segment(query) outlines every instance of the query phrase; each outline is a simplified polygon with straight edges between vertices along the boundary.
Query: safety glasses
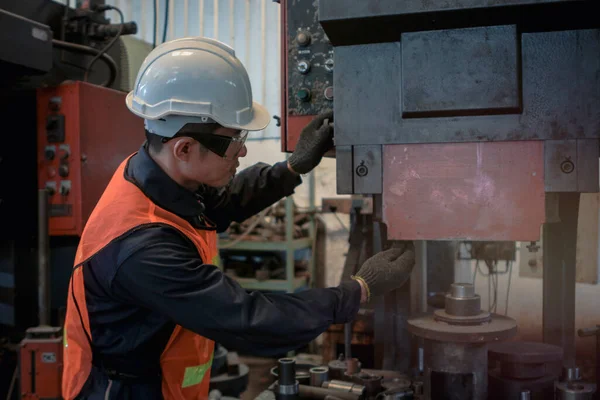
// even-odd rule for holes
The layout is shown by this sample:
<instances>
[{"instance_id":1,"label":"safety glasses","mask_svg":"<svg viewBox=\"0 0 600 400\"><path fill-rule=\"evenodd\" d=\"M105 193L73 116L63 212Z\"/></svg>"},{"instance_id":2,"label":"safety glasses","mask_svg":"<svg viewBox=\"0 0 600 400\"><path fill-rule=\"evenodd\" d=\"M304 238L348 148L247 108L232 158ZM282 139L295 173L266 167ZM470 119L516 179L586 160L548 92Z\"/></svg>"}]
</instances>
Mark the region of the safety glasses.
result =
<instances>
[{"instance_id":1,"label":"safety glasses","mask_svg":"<svg viewBox=\"0 0 600 400\"><path fill-rule=\"evenodd\" d=\"M233 159L238 156L244 145L248 134L248 130L240 130L233 136L229 136L212 133L217 129L214 127L221 127L217 124L186 124L174 137L188 136L197 141L209 150L221 157L225 159Z\"/></svg>"}]
</instances>

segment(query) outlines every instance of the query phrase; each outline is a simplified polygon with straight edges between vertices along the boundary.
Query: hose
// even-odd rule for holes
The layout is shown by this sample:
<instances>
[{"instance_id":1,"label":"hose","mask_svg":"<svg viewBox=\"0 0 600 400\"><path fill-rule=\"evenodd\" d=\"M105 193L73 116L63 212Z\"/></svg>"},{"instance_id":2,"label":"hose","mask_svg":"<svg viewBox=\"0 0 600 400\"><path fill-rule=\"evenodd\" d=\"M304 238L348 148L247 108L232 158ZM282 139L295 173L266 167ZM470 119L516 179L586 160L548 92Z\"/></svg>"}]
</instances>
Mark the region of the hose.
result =
<instances>
[{"instance_id":1,"label":"hose","mask_svg":"<svg viewBox=\"0 0 600 400\"><path fill-rule=\"evenodd\" d=\"M91 47L62 41L61 40L53 39L52 42L55 47L75 52L83 53L91 55L97 55L101 53L101 51ZM102 83L101 86L110 87L114 82L116 78L118 68L116 63L112 57L105 53L102 53L99 59L102 59L109 68L110 72L110 75L107 81Z\"/></svg>"}]
</instances>

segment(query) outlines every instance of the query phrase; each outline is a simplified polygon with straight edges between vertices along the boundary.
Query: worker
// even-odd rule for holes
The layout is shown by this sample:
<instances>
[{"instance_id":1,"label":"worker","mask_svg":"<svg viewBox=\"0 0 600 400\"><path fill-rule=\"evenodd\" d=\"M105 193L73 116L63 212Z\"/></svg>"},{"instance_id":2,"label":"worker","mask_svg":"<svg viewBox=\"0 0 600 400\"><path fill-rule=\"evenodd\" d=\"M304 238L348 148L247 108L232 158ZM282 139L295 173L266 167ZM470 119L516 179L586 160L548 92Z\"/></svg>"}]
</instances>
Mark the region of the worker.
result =
<instances>
[{"instance_id":1,"label":"worker","mask_svg":"<svg viewBox=\"0 0 600 400\"><path fill-rule=\"evenodd\" d=\"M232 221L241 222L290 194L301 182L301 176L316 167L333 143L332 112L319 115L302 130L297 146L288 160L269 166L261 162L236 174L240 158L246 155L245 141L249 131L263 130L271 119L266 109L253 101L250 82L246 70L230 47L208 38L186 38L169 41L153 49L142 64L133 89L125 99L129 110L144 119L146 139L138 151L121 162L88 220L79 243L70 282L65 325L63 393L64 399L207 399L214 341L229 349L265 356L280 355L305 345L331 326L353 320L361 303L404 285L414 264L414 249L410 243L376 254L365 262L353 278L333 288L308 289L295 294L248 292L217 267L217 233L226 230Z\"/></svg>"}]
</instances>

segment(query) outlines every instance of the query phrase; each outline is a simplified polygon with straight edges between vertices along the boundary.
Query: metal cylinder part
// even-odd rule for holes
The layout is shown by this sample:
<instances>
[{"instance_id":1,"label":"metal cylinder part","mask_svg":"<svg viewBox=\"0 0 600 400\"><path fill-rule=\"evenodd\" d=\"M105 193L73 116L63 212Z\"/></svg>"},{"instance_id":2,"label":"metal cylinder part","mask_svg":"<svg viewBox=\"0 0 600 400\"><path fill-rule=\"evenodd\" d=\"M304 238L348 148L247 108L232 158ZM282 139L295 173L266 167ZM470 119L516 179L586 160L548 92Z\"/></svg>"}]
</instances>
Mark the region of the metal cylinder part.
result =
<instances>
[{"instance_id":1,"label":"metal cylinder part","mask_svg":"<svg viewBox=\"0 0 600 400\"><path fill-rule=\"evenodd\" d=\"M430 400L445 399L448 393L452 393L457 398L479 400L487 400L487 384L488 380L487 367L487 346L483 344L457 343L449 343L430 340L425 340L425 398Z\"/></svg>"},{"instance_id":2,"label":"metal cylinder part","mask_svg":"<svg viewBox=\"0 0 600 400\"><path fill-rule=\"evenodd\" d=\"M275 387L276 400L290 400L298 398L299 390L299 384L296 379L295 360L290 358L283 358L278 360L278 381Z\"/></svg>"},{"instance_id":3,"label":"metal cylinder part","mask_svg":"<svg viewBox=\"0 0 600 400\"><path fill-rule=\"evenodd\" d=\"M323 383L323 387L329 389L342 392L351 393L360 396L364 396L366 390L365 386L360 385L349 382L337 380L332 380Z\"/></svg>"},{"instance_id":4,"label":"metal cylinder part","mask_svg":"<svg viewBox=\"0 0 600 400\"><path fill-rule=\"evenodd\" d=\"M579 381L575 381L573 382L560 382L556 384L556 400L592 400L595 392L596 392L596 385Z\"/></svg>"},{"instance_id":5,"label":"metal cylinder part","mask_svg":"<svg viewBox=\"0 0 600 400\"><path fill-rule=\"evenodd\" d=\"M446 399L450 392L455 398L475 400L488 400L488 343L506 339L516 334L516 321L505 316L487 313L481 311L476 315L456 315L446 311L455 312L449 304L456 300L455 304L466 299L476 299L477 295L472 292L470 284L454 284L450 293L446 298L446 310L435 310L434 315L416 317L408 321L408 328L411 333L424 339L424 376L423 383L426 400ZM471 314L469 307L458 308L458 314ZM452 297L453 293L461 297ZM464 297L472 294L472 297Z\"/></svg>"},{"instance_id":6,"label":"metal cylinder part","mask_svg":"<svg viewBox=\"0 0 600 400\"><path fill-rule=\"evenodd\" d=\"M451 286L451 296L457 298L469 298L475 296L475 292L474 285L470 283L453 283Z\"/></svg>"},{"instance_id":7,"label":"metal cylinder part","mask_svg":"<svg viewBox=\"0 0 600 400\"><path fill-rule=\"evenodd\" d=\"M357 374L360 370L359 362L357 358L346 358L346 369L345 374L350 375Z\"/></svg>"},{"instance_id":8,"label":"metal cylinder part","mask_svg":"<svg viewBox=\"0 0 600 400\"><path fill-rule=\"evenodd\" d=\"M580 368L576 366L572 366L574 367L564 367L562 371L562 381L578 381L582 379L581 374Z\"/></svg>"},{"instance_id":9,"label":"metal cylinder part","mask_svg":"<svg viewBox=\"0 0 600 400\"><path fill-rule=\"evenodd\" d=\"M520 396L520 400L531 400L531 392L527 390L526 391L522 391Z\"/></svg>"},{"instance_id":10,"label":"metal cylinder part","mask_svg":"<svg viewBox=\"0 0 600 400\"><path fill-rule=\"evenodd\" d=\"M280 385L290 385L294 384L296 380L295 377L295 360L290 358L283 358L278 360L278 380Z\"/></svg>"},{"instance_id":11,"label":"metal cylinder part","mask_svg":"<svg viewBox=\"0 0 600 400\"><path fill-rule=\"evenodd\" d=\"M329 367L314 367L309 370L310 374L310 385L316 387L321 387L324 382L329 380Z\"/></svg>"},{"instance_id":12,"label":"metal cylinder part","mask_svg":"<svg viewBox=\"0 0 600 400\"><path fill-rule=\"evenodd\" d=\"M329 375L330 379L342 379L347 369L347 365L342 354L340 356L337 360L333 360L329 362L328 366L329 370Z\"/></svg>"},{"instance_id":13,"label":"metal cylinder part","mask_svg":"<svg viewBox=\"0 0 600 400\"><path fill-rule=\"evenodd\" d=\"M451 292L445 296L445 312L452 316L461 316L465 317L472 316L478 316L481 312L481 303L480 296L475 294L474 285L467 283L453 283L451 287Z\"/></svg>"},{"instance_id":14,"label":"metal cylinder part","mask_svg":"<svg viewBox=\"0 0 600 400\"><path fill-rule=\"evenodd\" d=\"M327 389L327 388L314 387L306 385L299 385L299 396L302 398L316 399L321 400L329 396L333 396L342 400L359 400L360 396L352 393L344 392L336 390Z\"/></svg>"}]
</instances>

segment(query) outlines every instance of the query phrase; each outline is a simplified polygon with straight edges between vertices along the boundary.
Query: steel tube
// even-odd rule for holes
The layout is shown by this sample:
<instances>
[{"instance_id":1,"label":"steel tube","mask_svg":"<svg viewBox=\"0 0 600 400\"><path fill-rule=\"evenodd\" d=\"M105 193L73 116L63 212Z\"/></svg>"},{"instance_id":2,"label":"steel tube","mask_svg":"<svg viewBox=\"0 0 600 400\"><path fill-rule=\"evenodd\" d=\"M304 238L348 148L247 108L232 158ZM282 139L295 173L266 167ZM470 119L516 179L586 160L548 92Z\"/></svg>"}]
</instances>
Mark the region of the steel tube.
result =
<instances>
[{"instance_id":1,"label":"steel tube","mask_svg":"<svg viewBox=\"0 0 600 400\"><path fill-rule=\"evenodd\" d=\"M314 367L309 370L310 374L310 385L314 387L321 387L323 383L329 379L329 367Z\"/></svg>"},{"instance_id":2,"label":"steel tube","mask_svg":"<svg viewBox=\"0 0 600 400\"><path fill-rule=\"evenodd\" d=\"M290 358L283 358L278 360L279 367L278 370L278 380L280 385L292 385L296 382L295 375L295 360Z\"/></svg>"},{"instance_id":3,"label":"steel tube","mask_svg":"<svg viewBox=\"0 0 600 400\"><path fill-rule=\"evenodd\" d=\"M50 321L50 317L49 313L50 307L50 295L49 286L50 282L49 271L49 243L48 220L48 198L46 189L40 189L38 192L38 296L39 318L39 325L49 325Z\"/></svg>"},{"instance_id":4,"label":"steel tube","mask_svg":"<svg viewBox=\"0 0 600 400\"><path fill-rule=\"evenodd\" d=\"M333 396L342 400L359 400L359 396L355 394L336 390L332 390L325 388L314 387L306 385L299 385L299 397L304 398L316 399L321 400L328 396Z\"/></svg>"}]
</instances>

